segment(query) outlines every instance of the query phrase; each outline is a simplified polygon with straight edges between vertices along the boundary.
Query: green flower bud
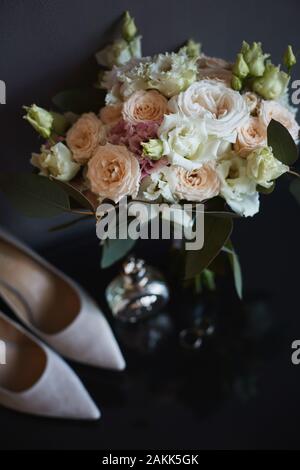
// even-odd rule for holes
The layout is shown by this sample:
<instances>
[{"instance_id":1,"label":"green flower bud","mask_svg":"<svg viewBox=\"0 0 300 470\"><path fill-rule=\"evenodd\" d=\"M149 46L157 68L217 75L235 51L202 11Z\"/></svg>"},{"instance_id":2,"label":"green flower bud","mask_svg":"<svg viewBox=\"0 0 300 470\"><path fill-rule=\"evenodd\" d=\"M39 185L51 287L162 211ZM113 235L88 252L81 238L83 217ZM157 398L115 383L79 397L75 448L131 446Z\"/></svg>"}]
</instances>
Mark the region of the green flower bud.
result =
<instances>
[{"instance_id":1,"label":"green flower bud","mask_svg":"<svg viewBox=\"0 0 300 470\"><path fill-rule=\"evenodd\" d=\"M232 70L234 75L242 79L246 78L248 76L249 72L249 68L244 58L242 53L238 53L237 56L235 63Z\"/></svg>"},{"instance_id":2,"label":"green flower bud","mask_svg":"<svg viewBox=\"0 0 300 470\"><path fill-rule=\"evenodd\" d=\"M288 70L292 69L290 68L295 65L297 61L293 51L292 46L289 45L286 50L284 54L283 60L284 64L287 68Z\"/></svg>"},{"instance_id":3,"label":"green flower bud","mask_svg":"<svg viewBox=\"0 0 300 470\"><path fill-rule=\"evenodd\" d=\"M53 117L50 112L44 109L33 104L33 105L29 107L25 106L23 108L28 112L24 117L25 121L26 120L32 125L35 130L45 138L49 138L52 130L53 121Z\"/></svg>"},{"instance_id":4,"label":"green flower bud","mask_svg":"<svg viewBox=\"0 0 300 470\"><path fill-rule=\"evenodd\" d=\"M201 44L191 39L189 39L185 46L185 51L188 56L189 57L193 59L194 58L196 58L200 56L201 48Z\"/></svg>"},{"instance_id":5,"label":"green flower bud","mask_svg":"<svg viewBox=\"0 0 300 470\"><path fill-rule=\"evenodd\" d=\"M249 68L250 75L254 77L259 77L263 75L265 68L265 61L269 56L269 54L264 54L262 50L261 43L254 42L251 47L248 43L244 41L242 47L241 52Z\"/></svg>"},{"instance_id":6,"label":"green flower bud","mask_svg":"<svg viewBox=\"0 0 300 470\"><path fill-rule=\"evenodd\" d=\"M241 90L243 85L241 80L238 76L234 75L233 74L231 81L231 86L235 91L239 91Z\"/></svg>"},{"instance_id":7,"label":"green flower bud","mask_svg":"<svg viewBox=\"0 0 300 470\"><path fill-rule=\"evenodd\" d=\"M134 20L130 15L128 11L127 10L124 16L122 28L122 35L125 40L129 42L130 41L134 38L137 32L137 29Z\"/></svg>"},{"instance_id":8,"label":"green flower bud","mask_svg":"<svg viewBox=\"0 0 300 470\"><path fill-rule=\"evenodd\" d=\"M265 71L263 76L254 80L252 87L253 91L254 91L260 95L265 99L272 100L279 98L283 94L287 87L290 78L288 74L280 70L280 68L278 65L277 67L270 63L268 63L265 68Z\"/></svg>"},{"instance_id":9,"label":"green flower bud","mask_svg":"<svg viewBox=\"0 0 300 470\"><path fill-rule=\"evenodd\" d=\"M131 55L132 58L140 58L142 57L141 44L141 36L137 36L132 40L131 40L128 46L129 46L129 48Z\"/></svg>"},{"instance_id":10,"label":"green flower bud","mask_svg":"<svg viewBox=\"0 0 300 470\"><path fill-rule=\"evenodd\" d=\"M141 144L143 148L143 154L149 158L153 160L158 160L162 157L163 151L163 144L161 140L157 139L151 139L147 142L144 142Z\"/></svg>"},{"instance_id":11,"label":"green flower bud","mask_svg":"<svg viewBox=\"0 0 300 470\"><path fill-rule=\"evenodd\" d=\"M98 64L105 67L112 68L114 65L119 66L123 65L131 59L132 55L128 42L123 39L120 39L115 41L111 44L107 46L103 49L97 52L95 56Z\"/></svg>"}]
</instances>

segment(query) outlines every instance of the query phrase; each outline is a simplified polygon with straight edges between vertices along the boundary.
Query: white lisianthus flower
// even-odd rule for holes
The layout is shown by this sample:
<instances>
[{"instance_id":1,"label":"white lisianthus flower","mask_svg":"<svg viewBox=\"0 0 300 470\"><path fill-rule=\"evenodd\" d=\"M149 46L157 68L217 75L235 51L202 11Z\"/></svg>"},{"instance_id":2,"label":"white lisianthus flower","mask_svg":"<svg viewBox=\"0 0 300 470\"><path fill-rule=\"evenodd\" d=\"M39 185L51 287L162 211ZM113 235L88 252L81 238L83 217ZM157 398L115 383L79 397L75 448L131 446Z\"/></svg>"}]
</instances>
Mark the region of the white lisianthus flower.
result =
<instances>
[{"instance_id":1,"label":"white lisianthus flower","mask_svg":"<svg viewBox=\"0 0 300 470\"><path fill-rule=\"evenodd\" d=\"M265 147L254 150L247 158L247 175L254 180L257 184L266 188L271 188L273 181L289 170L289 167L278 160L273 155L271 147Z\"/></svg>"},{"instance_id":2,"label":"white lisianthus flower","mask_svg":"<svg viewBox=\"0 0 300 470\"><path fill-rule=\"evenodd\" d=\"M252 216L259 211L259 195L256 189L256 181L249 177L247 173L247 160L234 155L231 159L224 159L217 164L217 170L221 183L220 195L224 198L233 211L243 216Z\"/></svg>"},{"instance_id":3,"label":"white lisianthus flower","mask_svg":"<svg viewBox=\"0 0 300 470\"><path fill-rule=\"evenodd\" d=\"M298 106L291 104L289 89L287 89L276 101L282 105L282 106L290 111L295 118L296 119L298 111Z\"/></svg>"},{"instance_id":4,"label":"white lisianthus flower","mask_svg":"<svg viewBox=\"0 0 300 470\"><path fill-rule=\"evenodd\" d=\"M155 59L148 64L148 69L147 73L148 77L148 87L159 90L162 94L168 97L171 97L188 88L197 78L197 66L195 60L189 57L184 53L167 53L165 54L160 54L154 58Z\"/></svg>"},{"instance_id":5,"label":"white lisianthus flower","mask_svg":"<svg viewBox=\"0 0 300 470\"><path fill-rule=\"evenodd\" d=\"M32 154L31 162L33 166L34 166L40 170L40 174L44 176L51 176L56 179L62 181L69 181L74 178L80 169L80 165L76 163L72 160L72 154L70 150L63 143L59 142L49 149L44 146L40 149L43 151L39 154Z\"/></svg>"},{"instance_id":6,"label":"white lisianthus flower","mask_svg":"<svg viewBox=\"0 0 300 470\"><path fill-rule=\"evenodd\" d=\"M242 126L249 117L249 111L246 103L240 93L228 88L221 82L214 80L202 80L192 84L187 90L172 98L169 102L169 108L174 113L179 112L188 117L195 118L202 118L205 122L208 134L221 138L233 143L236 141L237 129Z\"/></svg>"},{"instance_id":7,"label":"white lisianthus flower","mask_svg":"<svg viewBox=\"0 0 300 470\"><path fill-rule=\"evenodd\" d=\"M144 199L148 201L154 201L160 199L164 200L171 203L176 203L178 199L173 195L170 183L170 173L165 171L168 168L161 168L158 172L154 172L150 175L142 180L139 193L138 198Z\"/></svg>"},{"instance_id":8,"label":"white lisianthus flower","mask_svg":"<svg viewBox=\"0 0 300 470\"><path fill-rule=\"evenodd\" d=\"M158 135L163 145L163 155L167 157L169 162L172 164L181 166L187 170L192 170L198 168L204 163L214 161L228 150L228 142L212 137L208 137L205 122L201 120L187 117L178 113L176 114L165 115L163 122L158 131Z\"/></svg>"},{"instance_id":9,"label":"white lisianthus flower","mask_svg":"<svg viewBox=\"0 0 300 470\"><path fill-rule=\"evenodd\" d=\"M108 91L105 100L108 105L119 103L128 98L133 92L141 90L145 90L148 88L147 75L147 66L151 59L148 57L138 59L132 59L124 65L120 67L113 67L113 69L104 73L101 79L100 86Z\"/></svg>"}]
</instances>

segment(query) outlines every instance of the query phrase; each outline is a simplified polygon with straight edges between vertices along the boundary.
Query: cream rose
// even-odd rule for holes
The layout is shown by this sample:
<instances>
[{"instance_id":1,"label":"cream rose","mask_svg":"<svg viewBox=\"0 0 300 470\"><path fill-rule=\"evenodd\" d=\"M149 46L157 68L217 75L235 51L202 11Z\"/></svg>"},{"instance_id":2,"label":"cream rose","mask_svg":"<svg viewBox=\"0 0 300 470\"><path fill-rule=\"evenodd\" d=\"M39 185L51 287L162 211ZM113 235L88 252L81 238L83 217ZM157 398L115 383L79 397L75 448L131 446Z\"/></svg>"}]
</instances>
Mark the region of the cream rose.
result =
<instances>
[{"instance_id":1,"label":"cream rose","mask_svg":"<svg viewBox=\"0 0 300 470\"><path fill-rule=\"evenodd\" d=\"M228 88L221 82L210 80L202 80L191 85L187 90L172 98L169 103L169 107L172 112L180 112L189 117L204 119L208 134L225 139L233 143L235 142L238 128L242 126L249 117L249 112L245 101L241 95L233 90Z\"/></svg>"},{"instance_id":2,"label":"cream rose","mask_svg":"<svg viewBox=\"0 0 300 470\"><path fill-rule=\"evenodd\" d=\"M279 103L273 100L269 101L262 100L260 105L259 114L259 118L264 126L267 127L271 120L273 119L279 122L287 128L294 140L298 140L299 136L299 126L293 114Z\"/></svg>"},{"instance_id":3,"label":"cream rose","mask_svg":"<svg viewBox=\"0 0 300 470\"><path fill-rule=\"evenodd\" d=\"M145 91L141 90L134 93L131 96L123 105L123 112L122 112L124 120L133 124L146 121L161 121L163 117L167 112L167 105L168 103L166 98L156 90Z\"/></svg>"},{"instance_id":4,"label":"cream rose","mask_svg":"<svg viewBox=\"0 0 300 470\"><path fill-rule=\"evenodd\" d=\"M94 113L85 113L75 123L68 132L66 139L68 147L70 148L73 154L73 159L80 164L85 164L91 157L99 143L104 143L105 137L105 132L103 124Z\"/></svg>"},{"instance_id":5,"label":"cream rose","mask_svg":"<svg viewBox=\"0 0 300 470\"><path fill-rule=\"evenodd\" d=\"M131 196L136 197L139 188L140 174L139 164L137 158L124 146L108 144L102 146L98 146L93 156L88 163L87 177L90 183L92 192L96 194L102 199L110 199L117 203L125 196Z\"/></svg>"},{"instance_id":6,"label":"cream rose","mask_svg":"<svg viewBox=\"0 0 300 470\"><path fill-rule=\"evenodd\" d=\"M170 167L165 169L165 172L168 176L171 190L175 197L180 200L184 199L190 201L196 201L200 202L204 200L209 199L218 195L220 190L220 180L213 166L209 164L205 164L199 168L191 171L188 171L181 167L177 166Z\"/></svg>"},{"instance_id":7,"label":"cream rose","mask_svg":"<svg viewBox=\"0 0 300 470\"><path fill-rule=\"evenodd\" d=\"M220 58L210 57L202 54L197 62L199 67L198 76L199 79L214 79L221 80L227 87L231 87L232 73L231 69L232 65L228 62Z\"/></svg>"},{"instance_id":8,"label":"cream rose","mask_svg":"<svg viewBox=\"0 0 300 470\"><path fill-rule=\"evenodd\" d=\"M201 167L203 163L214 161L220 156L228 150L228 142L212 137L208 137L205 124L203 120L196 119L187 117L181 114L171 114L165 116L164 120L158 131L158 135L163 145L163 155L166 156L171 164L181 166L187 170L192 170Z\"/></svg>"},{"instance_id":9,"label":"cream rose","mask_svg":"<svg viewBox=\"0 0 300 470\"><path fill-rule=\"evenodd\" d=\"M261 147L267 144L267 135L265 126L261 122L257 117L250 117L248 121L238 130L237 139L236 143L234 145L234 149L238 152L240 156L246 156L253 151L256 147Z\"/></svg>"},{"instance_id":10,"label":"cream rose","mask_svg":"<svg viewBox=\"0 0 300 470\"><path fill-rule=\"evenodd\" d=\"M118 122L122 116L122 105L107 105L101 109L99 115L100 119L103 123L104 124L108 125L112 125Z\"/></svg>"}]
</instances>

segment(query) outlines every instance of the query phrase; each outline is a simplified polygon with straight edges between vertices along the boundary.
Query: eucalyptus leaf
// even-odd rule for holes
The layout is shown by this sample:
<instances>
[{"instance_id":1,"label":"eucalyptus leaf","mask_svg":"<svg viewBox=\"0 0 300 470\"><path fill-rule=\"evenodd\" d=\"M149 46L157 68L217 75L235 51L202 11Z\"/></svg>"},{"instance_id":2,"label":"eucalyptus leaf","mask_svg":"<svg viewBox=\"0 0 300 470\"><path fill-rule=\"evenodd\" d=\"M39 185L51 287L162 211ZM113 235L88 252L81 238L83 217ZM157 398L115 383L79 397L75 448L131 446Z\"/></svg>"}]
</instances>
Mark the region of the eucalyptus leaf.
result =
<instances>
[{"instance_id":1,"label":"eucalyptus leaf","mask_svg":"<svg viewBox=\"0 0 300 470\"><path fill-rule=\"evenodd\" d=\"M103 245L102 251L101 266L104 269L109 267L127 255L133 247L137 241L130 238L126 239L106 239Z\"/></svg>"},{"instance_id":2,"label":"eucalyptus leaf","mask_svg":"<svg viewBox=\"0 0 300 470\"><path fill-rule=\"evenodd\" d=\"M228 240L223 249L228 255L231 267L233 272L235 288L238 296L241 300L242 298L242 274L238 256L237 255L232 244L231 240Z\"/></svg>"},{"instance_id":3,"label":"eucalyptus leaf","mask_svg":"<svg viewBox=\"0 0 300 470\"><path fill-rule=\"evenodd\" d=\"M293 138L285 126L284 126L276 120L272 119L267 128L268 145L272 147L273 153L276 159L289 166L294 164L298 157L298 150Z\"/></svg>"},{"instance_id":4,"label":"eucalyptus leaf","mask_svg":"<svg viewBox=\"0 0 300 470\"><path fill-rule=\"evenodd\" d=\"M64 230L69 228L75 225L80 222L91 218L91 216L84 216L72 220L68 222L51 227L48 231L50 232L54 232Z\"/></svg>"},{"instance_id":5,"label":"eucalyptus leaf","mask_svg":"<svg viewBox=\"0 0 300 470\"><path fill-rule=\"evenodd\" d=\"M104 105L105 97L104 91L96 88L91 87L91 88L74 89L63 91L54 96L52 100L55 105L63 112L72 112L77 114L81 114L87 112L98 112L100 108Z\"/></svg>"},{"instance_id":6,"label":"eucalyptus leaf","mask_svg":"<svg viewBox=\"0 0 300 470\"><path fill-rule=\"evenodd\" d=\"M202 272L214 259L218 254L230 236L233 226L232 218L225 218L215 217L206 213L204 219L204 247L200 250L194 251L190 250L186 252L185 280L193 278Z\"/></svg>"},{"instance_id":7,"label":"eucalyptus leaf","mask_svg":"<svg viewBox=\"0 0 300 470\"><path fill-rule=\"evenodd\" d=\"M28 217L38 217L45 218L55 216L70 210L69 197L62 189L47 178L36 174L26 173L2 173L0 176L0 189L9 199L15 208Z\"/></svg>"},{"instance_id":8,"label":"eucalyptus leaf","mask_svg":"<svg viewBox=\"0 0 300 470\"><path fill-rule=\"evenodd\" d=\"M65 191L71 199L73 199L77 203L76 207L78 208L82 208L87 209L93 212L94 212L94 207L90 200L84 195L84 193L77 188L71 183L62 182L54 179L52 183L59 185L63 191ZM72 201L70 201L71 205Z\"/></svg>"}]
</instances>

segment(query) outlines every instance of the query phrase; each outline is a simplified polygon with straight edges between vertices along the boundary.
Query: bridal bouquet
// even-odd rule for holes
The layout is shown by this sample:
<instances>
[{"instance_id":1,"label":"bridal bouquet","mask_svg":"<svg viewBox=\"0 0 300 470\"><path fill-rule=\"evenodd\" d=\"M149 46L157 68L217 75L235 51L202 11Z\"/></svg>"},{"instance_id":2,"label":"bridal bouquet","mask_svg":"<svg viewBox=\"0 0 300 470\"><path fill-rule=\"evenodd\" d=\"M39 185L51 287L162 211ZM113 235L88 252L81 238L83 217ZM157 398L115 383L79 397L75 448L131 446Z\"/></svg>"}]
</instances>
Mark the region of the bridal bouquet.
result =
<instances>
[{"instance_id":1,"label":"bridal bouquet","mask_svg":"<svg viewBox=\"0 0 300 470\"><path fill-rule=\"evenodd\" d=\"M275 180L285 173L289 173L298 156L296 145L299 134L299 126L295 118L297 110L289 104L289 88L291 68L297 61L290 45L285 51L282 66L273 64L269 54L264 52L261 43L243 43L233 63L217 58L209 57L202 52L199 44L191 40L176 52L163 53L150 57L142 57L140 39L133 18L126 12L122 25L122 36L96 54L96 60L101 68L96 86L88 90L70 90L55 96L54 103L63 113L48 111L35 105L26 108L25 118L45 140L39 151L32 155L31 162L40 175L15 176L1 186L12 194L15 202L22 188L28 196L20 202L24 208L30 199L30 215L36 215L37 210L54 215L62 210L100 217L97 207L104 201L111 201L117 205L126 197L147 204L162 201L169 203L203 203L205 208L204 247L196 252L192 251L185 254L185 278L192 278L211 271L213 261L222 250L227 253L235 270L235 278L239 295L241 291L238 261L229 238L232 228L232 219L237 216L253 216L259 211L260 193L269 193L275 188ZM103 267L127 253L135 241L105 239L103 243ZM35 206L31 203L35 192Z\"/></svg>"}]
</instances>

